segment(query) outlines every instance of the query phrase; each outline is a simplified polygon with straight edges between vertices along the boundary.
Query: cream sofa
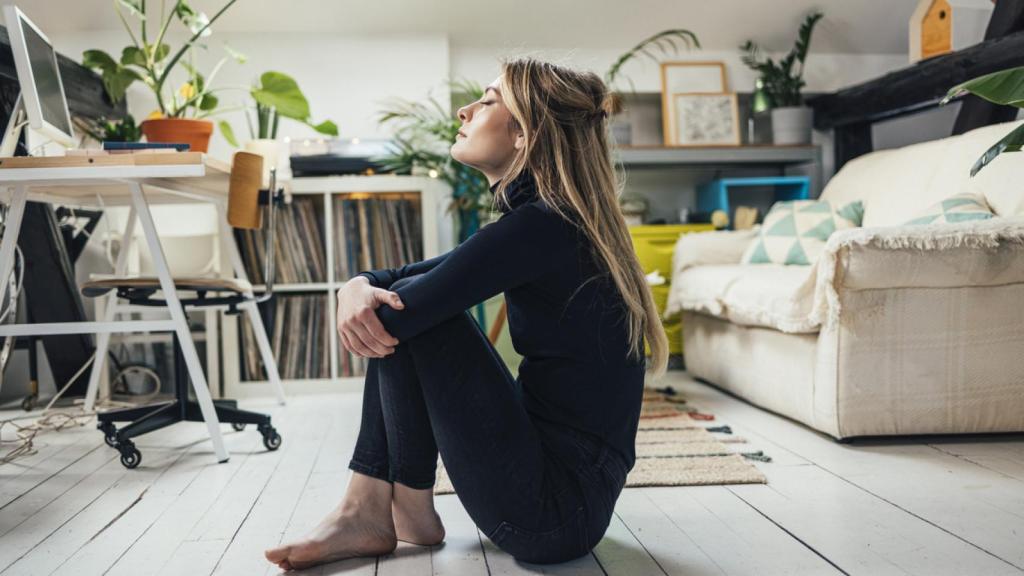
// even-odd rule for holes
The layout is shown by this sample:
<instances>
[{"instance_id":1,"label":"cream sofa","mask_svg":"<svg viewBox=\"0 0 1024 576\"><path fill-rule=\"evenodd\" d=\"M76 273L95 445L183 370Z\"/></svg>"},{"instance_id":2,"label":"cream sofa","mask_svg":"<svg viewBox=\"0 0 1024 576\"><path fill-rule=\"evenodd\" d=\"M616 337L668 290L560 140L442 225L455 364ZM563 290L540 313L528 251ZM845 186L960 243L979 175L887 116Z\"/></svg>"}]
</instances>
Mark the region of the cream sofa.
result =
<instances>
[{"instance_id":1,"label":"cream sofa","mask_svg":"<svg viewBox=\"0 0 1024 576\"><path fill-rule=\"evenodd\" d=\"M723 231L681 236L674 249L672 281L664 318L682 313L686 368L692 374L769 410L790 417L839 439L876 435L1024 431L1024 152L1005 153L971 179L968 170L981 153L1022 121L979 128L963 135L868 154L850 161L828 182L820 197L841 205L860 198L865 207L863 227L837 231L828 238L823 254L812 266L742 265L740 256L757 231ZM964 191L982 193L998 217L975 222L902 226L931 204Z\"/></svg>"}]
</instances>

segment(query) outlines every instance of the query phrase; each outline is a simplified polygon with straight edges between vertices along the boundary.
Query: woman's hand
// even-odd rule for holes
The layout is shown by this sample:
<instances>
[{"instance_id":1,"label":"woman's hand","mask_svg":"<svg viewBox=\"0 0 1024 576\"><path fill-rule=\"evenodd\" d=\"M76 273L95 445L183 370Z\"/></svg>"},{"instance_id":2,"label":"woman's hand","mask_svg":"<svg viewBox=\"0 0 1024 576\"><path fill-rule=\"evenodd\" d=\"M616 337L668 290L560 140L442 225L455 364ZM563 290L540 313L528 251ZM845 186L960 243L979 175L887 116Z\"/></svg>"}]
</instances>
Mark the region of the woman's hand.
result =
<instances>
[{"instance_id":1,"label":"woman's hand","mask_svg":"<svg viewBox=\"0 0 1024 576\"><path fill-rule=\"evenodd\" d=\"M364 276L356 276L345 283L337 294L337 329L345 349L364 357L383 357L394 352L394 346L398 344L398 339L388 334L375 313L376 308L382 304L387 304L396 309L405 308L397 293L370 285L369 280Z\"/></svg>"}]
</instances>

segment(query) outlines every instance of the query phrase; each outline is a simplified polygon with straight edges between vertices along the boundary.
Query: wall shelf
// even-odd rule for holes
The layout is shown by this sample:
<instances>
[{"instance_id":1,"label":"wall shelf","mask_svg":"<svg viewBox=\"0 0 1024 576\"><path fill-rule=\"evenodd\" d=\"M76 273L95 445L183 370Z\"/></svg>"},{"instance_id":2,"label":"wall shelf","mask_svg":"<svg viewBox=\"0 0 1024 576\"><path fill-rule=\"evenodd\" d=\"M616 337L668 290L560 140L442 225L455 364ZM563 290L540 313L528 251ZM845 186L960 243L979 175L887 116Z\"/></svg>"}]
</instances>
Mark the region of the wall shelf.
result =
<instances>
[{"instance_id":1,"label":"wall shelf","mask_svg":"<svg viewBox=\"0 0 1024 576\"><path fill-rule=\"evenodd\" d=\"M641 146L621 146L617 148L617 158L627 167L678 165L751 164L793 165L816 162L820 164L821 150L818 145L795 146L751 145L737 146L689 147Z\"/></svg>"}]
</instances>

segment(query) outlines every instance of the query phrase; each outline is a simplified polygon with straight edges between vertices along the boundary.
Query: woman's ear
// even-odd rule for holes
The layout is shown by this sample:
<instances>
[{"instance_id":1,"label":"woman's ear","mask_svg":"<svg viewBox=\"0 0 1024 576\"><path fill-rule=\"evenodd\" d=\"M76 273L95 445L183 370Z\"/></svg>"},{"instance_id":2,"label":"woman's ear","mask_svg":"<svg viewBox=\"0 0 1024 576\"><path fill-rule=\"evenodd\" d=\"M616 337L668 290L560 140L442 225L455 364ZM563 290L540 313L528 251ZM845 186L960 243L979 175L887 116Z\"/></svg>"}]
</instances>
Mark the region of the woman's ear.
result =
<instances>
[{"instance_id":1,"label":"woman's ear","mask_svg":"<svg viewBox=\"0 0 1024 576\"><path fill-rule=\"evenodd\" d=\"M524 148L526 143L525 136L522 131L517 131L514 142L514 147L516 150L520 150Z\"/></svg>"}]
</instances>

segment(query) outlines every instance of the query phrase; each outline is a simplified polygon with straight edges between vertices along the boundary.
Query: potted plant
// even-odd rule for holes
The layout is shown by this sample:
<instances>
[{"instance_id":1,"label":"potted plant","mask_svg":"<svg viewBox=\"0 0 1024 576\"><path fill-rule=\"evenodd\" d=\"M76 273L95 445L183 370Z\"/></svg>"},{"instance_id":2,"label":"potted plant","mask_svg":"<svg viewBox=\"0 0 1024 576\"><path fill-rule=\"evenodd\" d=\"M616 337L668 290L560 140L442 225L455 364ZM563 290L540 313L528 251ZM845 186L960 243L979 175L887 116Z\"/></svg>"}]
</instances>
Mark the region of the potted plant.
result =
<instances>
[{"instance_id":1,"label":"potted plant","mask_svg":"<svg viewBox=\"0 0 1024 576\"><path fill-rule=\"evenodd\" d=\"M940 103L944 105L952 99L966 93L971 93L997 104L1024 108L1024 67L1017 67L988 74L957 85L950 89ZM970 173L972 177L986 165L993 161L1002 152L1019 152L1024 146L1024 124L1014 129L982 154L972 167Z\"/></svg>"},{"instance_id":2,"label":"potted plant","mask_svg":"<svg viewBox=\"0 0 1024 576\"><path fill-rule=\"evenodd\" d=\"M759 73L765 95L770 102L773 140L775 145L810 144L813 115L812 109L804 105L801 90L805 84L803 77L804 65L814 27L823 16L821 12L811 12L801 25L795 45L788 54L777 63L770 58L761 59L759 46L749 40L739 48L745 53L741 58L744 64Z\"/></svg>"},{"instance_id":3,"label":"potted plant","mask_svg":"<svg viewBox=\"0 0 1024 576\"><path fill-rule=\"evenodd\" d=\"M260 154L268 161L264 163L265 177L269 174L270 167L277 166L279 174L290 172L286 162L288 158L277 139L279 121L282 117L292 119L307 125L319 133L334 136L338 136L338 127L333 121L326 120L317 124L312 123L309 103L294 78L281 72L269 71L261 75L258 83L248 88L250 98L254 106L243 106L250 137L244 147L248 151ZM240 147L231 124L224 119L217 123L225 139L233 146ZM252 116L255 112L255 124Z\"/></svg>"},{"instance_id":4,"label":"potted plant","mask_svg":"<svg viewBox=\"0 0 1024 576\"><path fill-rule=\"evenodd\" d=\"M674 40L679 39L687 48L693 46L700 47L699 41L693 32L683 29L668 29L645 39L628 51L619 56L606 72L604 78L605 84L612 90L613 104L613 110L623 110L623 97L620 91L614 89L615 82L619 78L622 66L636 56L642 54L657 62L656 56L648 49L652 46L656 47L664 54L669 54L665 45L670 45L674 52L678 53L679 48ZM612 132L614 140L619 144L628 145L632 142L632 125L629 119L612 123ZM635 86L629 77L625 76L629 81L632 93L636 93Z\"/></svg>"},{"instance_id":5,"label":"potted plant","mask_svg":"<svg viewBox=\"0 0 1024 576\"><path fill-rule=\"evenodd\" d=\"M158 107L139 127L149 142L187 142L193 151L206 152L213 126L212 122L204 118L217 108L218 100L210 86L213 78L229 57L243 62L245 57L225 46L229 56L220 60L206 78L197 71L191 60L193 47L205 46L198 41L211 35L210 26L225 13L237 0L228 0L212 18L191 8L185 0L176 0L168 13L161 12L155 38L149 40L151 13L147 13L147 0L115 0L115 9L133 44L124 48L118 60L102 50L86 50L83 54L83 66L100 70L108 97L115 103L124 98L126 90L136 81L141 81L153 91ZM177 20L192 33L188 40L175 52L163 41L172 22ZM187 73L186 81L173 91L169 89L170 74L180 62ZM125 12L133 16L138 23L138 35L131 27Z\"/></svg>"}]
</instances>

